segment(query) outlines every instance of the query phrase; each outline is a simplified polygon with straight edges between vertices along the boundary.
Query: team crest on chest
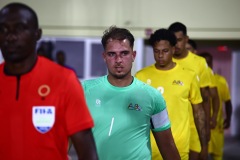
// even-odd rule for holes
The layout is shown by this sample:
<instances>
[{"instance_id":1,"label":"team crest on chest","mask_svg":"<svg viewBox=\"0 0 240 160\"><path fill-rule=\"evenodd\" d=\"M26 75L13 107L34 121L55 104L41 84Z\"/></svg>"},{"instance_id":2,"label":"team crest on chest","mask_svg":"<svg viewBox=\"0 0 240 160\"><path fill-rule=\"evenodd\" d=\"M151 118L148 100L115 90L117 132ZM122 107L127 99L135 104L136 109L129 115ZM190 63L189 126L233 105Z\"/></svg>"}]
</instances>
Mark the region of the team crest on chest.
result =
<instances>
[{"instance_id":1,"label":"team crest on chest","mask_svg":"<svg viewBox=\"0 0 240 160\"><path fill-rule=\"evenodd\" d=\"M172 85L175 85L184 86L184 83L182 81L178 80L174 80L172 83Z\"/></svg>"},{"instance_id":2,"label":"team crest on chest","mask_svg":"<svg viewBox=\"0 0 240 160\"><path fill-rule=\"evenodd\" d=\"M43 134L47 132L53 127L55 120L55 107L53 106L33 106L32 111L32 121L34 126L37 131Z\"/></svg>"},{"instance_id":3,"label":"team crest on chest","mask_svg":"<svg viewBox=\"0 0 240 160\"><path fill-rule=\"evenodd\" d=\"M137 104L133 105L131 102L128 106L128 109L131 110L142 111L142 108Z\"/></svg>"}]
</instances>

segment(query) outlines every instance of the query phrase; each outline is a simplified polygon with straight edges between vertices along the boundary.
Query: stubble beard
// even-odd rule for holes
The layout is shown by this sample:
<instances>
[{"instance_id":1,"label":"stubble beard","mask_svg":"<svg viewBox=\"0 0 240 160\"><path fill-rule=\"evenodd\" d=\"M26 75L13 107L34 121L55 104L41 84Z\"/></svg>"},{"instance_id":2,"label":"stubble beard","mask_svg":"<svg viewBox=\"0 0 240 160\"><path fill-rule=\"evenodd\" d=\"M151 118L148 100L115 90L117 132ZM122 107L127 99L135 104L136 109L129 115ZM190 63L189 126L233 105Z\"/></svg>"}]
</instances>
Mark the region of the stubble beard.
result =
<instances>
[{"instance_id":1,"label":"stubble beard","mask_svg":"<svg viewBox=\"0 0 240 160\"><path fill-rule=\"evenodd\" d=\"M109 72L109 74L113 75L111 76L117 79L123 79L128 76L131 71L130 69L128 72L124 74L125 73L119 74L117 74Z\"/></svg>"}]
</instances>

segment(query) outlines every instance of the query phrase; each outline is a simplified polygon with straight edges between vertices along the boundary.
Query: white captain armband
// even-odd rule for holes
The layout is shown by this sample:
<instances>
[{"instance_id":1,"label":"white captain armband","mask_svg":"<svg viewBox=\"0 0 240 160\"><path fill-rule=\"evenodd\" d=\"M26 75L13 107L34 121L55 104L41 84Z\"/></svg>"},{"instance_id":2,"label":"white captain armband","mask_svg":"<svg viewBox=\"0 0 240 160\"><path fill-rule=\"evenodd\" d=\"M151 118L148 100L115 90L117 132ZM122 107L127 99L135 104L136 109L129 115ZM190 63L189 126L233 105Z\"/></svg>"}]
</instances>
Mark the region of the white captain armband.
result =
<instances>
[{"instance_id":1,"label":"white captain armband","mask_svg":"<svg viewBox=\"0 0 240 160\"><path fill-rule=\"evenodd\" d=\"M163 129L167 127L165 126L170 126L170 121L168 115L166 107L165 109L160 112L156 114L151 116L151 122L153 131L155 129Z\"/></svg>"}]
</instances>

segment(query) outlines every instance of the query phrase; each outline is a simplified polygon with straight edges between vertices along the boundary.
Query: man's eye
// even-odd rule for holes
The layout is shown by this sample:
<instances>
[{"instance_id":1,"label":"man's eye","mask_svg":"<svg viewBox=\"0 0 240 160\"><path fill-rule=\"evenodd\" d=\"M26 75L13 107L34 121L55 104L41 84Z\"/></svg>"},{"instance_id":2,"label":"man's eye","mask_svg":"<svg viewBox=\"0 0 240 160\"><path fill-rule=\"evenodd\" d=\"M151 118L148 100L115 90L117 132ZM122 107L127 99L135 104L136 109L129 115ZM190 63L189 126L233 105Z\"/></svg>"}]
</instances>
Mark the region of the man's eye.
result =
<instances>
[{"instance_id":1,"label":"man's eye","mask_svg":"<svg viewBox=\"0 0 240 160\"><path fill-rule=\"evenodd\" d=\"M116 54L112 53L108 53L109 58L110 57L112 57Z\"/></svg>"},{"instance_id":2,"label":"man's eye","mask_svg":"<svg viewBox=\"0 0 240 160\"><path fill-rule=\"evenodd\" d=\"M121 55L124 56L128 55L129 52L122 52Z\"/></svg>"}]
</instances>

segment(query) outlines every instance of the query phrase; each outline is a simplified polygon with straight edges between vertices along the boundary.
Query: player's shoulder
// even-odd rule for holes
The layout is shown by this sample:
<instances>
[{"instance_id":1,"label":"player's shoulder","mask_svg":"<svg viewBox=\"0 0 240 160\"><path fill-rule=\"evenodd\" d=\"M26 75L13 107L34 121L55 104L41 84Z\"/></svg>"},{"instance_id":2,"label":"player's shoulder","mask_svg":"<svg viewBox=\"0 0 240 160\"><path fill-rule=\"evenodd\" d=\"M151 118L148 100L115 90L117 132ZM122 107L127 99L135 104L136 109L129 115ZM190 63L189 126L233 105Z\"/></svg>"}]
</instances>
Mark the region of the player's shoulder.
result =
<instances>
[{"instance_id":1,"label":"player's shoulder","mask_svg":"<svg viewBox=\"0 0 240 160\"><path fill-rule=\"evenodd\" d=\"M44 57L38 56L36 67L34 68L33 72L37 72L38 76L47 78L48 79L57 82L58 84L63 83L70 83L73 81L78 80L77 77L76 73L71 70L64 67Z\"/></svg>"},{"instance_id":2,"label":"player's shoulder","mask_svg":"<svg viewBox=\"0 0 240 160\"><path fill-rule=\"evenodd\" d=\"M104 80L105 76L101 76L103 77L100 77L92 79L87 80L83 80L81 83L85 91L86 90L96 87L97 86L98 86L102 85L104 82Z\"/></svg>"},{"instance_id":3,"label":"player's shoulder","mask_svg":"<svg viewBox=\"0 0 240 160\"><path fill-rule=\"evenodd\" d=\"M135 81L135 83L137 86L139 88L143 90L149 94L157 94L157 95L161 93L155 88L151 86L146 83L143 82L136 77L134 77Z\"/></svg>"},{"instance_id":4,"label":"player's shoulder","mask_svg":"<svg viewBox=\"0 0 240 160\"><path fill-rule=\"evenodd\" d=\"M59 75L64 76L68 74L71 74L72 72L71 70L65 67L61 66L58 64L44 57L40 56L38 56L38 62L36 62L40 64L38 65L43 69L44 69L45 72L49 72L55 76L55 75Z\"/></svg>"},{"instance_id":5,"label":"player's shoulder","mask_svg":"<svg viewBox=\"0 0 240 160\"><path fill-rule=\"evenodd\" d=\"M180 65L178 65L178 69L179 68L177 72L177 73L182 80L192 81L193 79L197 79L198 82L199 80L199 78L197 72L192 69L185 67L184 67Z\"/></svg>"},{"instance_id":6,"label":"player's shoulder","mask_svg":"<svg viewBox=\"0 0 240 160\"><path fill-rule=\"evenodd\" d=\"M218 82L219 81L226 82L226 78L223 76L216 73L215 72L214 76Z\"/></svg>"},{"instance_id":7,"label":"player's shoulder","mask_svg":"<svg viewBox=\"0 0 240 160\"><path fill-rule=\"evenodd\" d=\"M202 57L189 51L189 53L193 59L195 59L197 61L205 62L206 60Z\"/></svg>"},{"instance_id":8,"label":"player's shoulder","mask_svg":"<svg viewBox=\"0 0 240 160\"><path fill-rule=\"evenodd\" d=\"M197 61L200 67L205 69L205 71L210 69L207 68L209 68L208 63L207 65L206 59L198 55L195 55L196 59L195 57L196 63Z\"/></svg>"},{"instance_id":9,"label":"player's shoulder","mask_svg":"<svg viewBox=\"0 0 240 160\"><path fill-rule=\"evenodd\" d=\"M155 68L154 65L154 64L147 66L138 71L137 71L135 75L137 76L145 74L150 74L150 70L151 71Z\"/></svg>"},{"instance_id":10,"label":"player's shoulder","mask_svg":"<svg viewBox=\"0 0 240 160\"><path fill-rule=\"evenodd\" d=\"M183 66L179 64L176 65L178 65L178 69L179 71L177 72L182 72L187 76L196 76L197 74L193 69L186 67Z\"/></svg>"},{"instance_id":11,"label":"player's shoulder","mask_svg":"<svg viewBox=\"0 0 240 160\"><path fill-rule=\"evenodd\" d=\"M223 76L216 73L215 72L214 76L220 79L225 79Z\"/></svg>"}]
</instances>

